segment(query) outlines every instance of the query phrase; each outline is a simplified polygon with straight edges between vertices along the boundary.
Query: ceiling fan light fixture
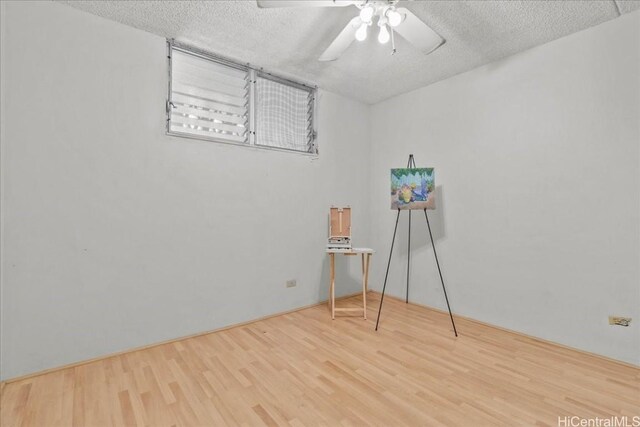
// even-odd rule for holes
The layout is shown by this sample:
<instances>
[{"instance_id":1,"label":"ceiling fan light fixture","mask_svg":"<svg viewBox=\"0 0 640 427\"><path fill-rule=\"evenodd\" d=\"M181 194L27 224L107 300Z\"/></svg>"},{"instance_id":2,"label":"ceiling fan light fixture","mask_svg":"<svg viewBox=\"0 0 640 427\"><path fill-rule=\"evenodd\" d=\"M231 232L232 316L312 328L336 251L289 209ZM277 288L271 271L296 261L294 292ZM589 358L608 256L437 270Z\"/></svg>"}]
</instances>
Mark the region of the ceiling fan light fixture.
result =
<instances>
[{"instance_id":1,"label":"ceiling fan light fixture","mask_svg":"<svg viewBox=\"0 0 640 427\"><path fill-rule=\"evenodd\" d=\"M387 17L389 25L392 27L397 27L402 21L402 15L393 8L391 7L386 11L385 16Z\"/></svg>"},{"instance_id":2,"label":"ceiling fan light fixture","mask_svg":"<svg viewBox=\"0 0 640 427\"><path fill-rule=\"evenodd\" d=\"M384 24L380 25L380 31L378 35L378 39L379 43L384 44L386 44L390 39L390 34L387 28L387 24Z\"/></svg>"},{"instance_id":3,"label":"ceiling fan light fixture","mask_svg":"<svg viewBox=\"0 0 640 427\"><path fill-rule=\"evenodd\" d=\"M355 36L356 40L360 41L364 41L367 37L367 30L368 26L367 24L363 22L358 29L355 34Z\"/></svg>"},{"instance_id":4,"label":"ceiling fan light fixture","mask_svg":"<svg viewBox=\"0 0 640 427\"><path fill-rule=\"evenodd\" d=\"M373 16L375 12L374 8L370 5L367 5L362 8L359 15L361 20L365 23L370 23L372 20Z\"/></svg>"},{"instance_id":5,"label":"ceiling fan light fixture","mask_svg":"<svg viewBox=\"0 0 640 427\"><path fill-rule=\"evenodd\" d=\"M379 43L384 44L391 42L392 54L396 53L394 38L399 36L417 48L426 56L445 43L444 39L411 11L403 7L395 7L401 0L256 0L259 7L264 8L319 7L333 7L352 6L358 10L358 14L350 20L320 56L319 61L333 61L339 58L355 40L364 41L368 36L368 27L375 23L379 28L378 38Z\"/></svg>"}]
</instances>

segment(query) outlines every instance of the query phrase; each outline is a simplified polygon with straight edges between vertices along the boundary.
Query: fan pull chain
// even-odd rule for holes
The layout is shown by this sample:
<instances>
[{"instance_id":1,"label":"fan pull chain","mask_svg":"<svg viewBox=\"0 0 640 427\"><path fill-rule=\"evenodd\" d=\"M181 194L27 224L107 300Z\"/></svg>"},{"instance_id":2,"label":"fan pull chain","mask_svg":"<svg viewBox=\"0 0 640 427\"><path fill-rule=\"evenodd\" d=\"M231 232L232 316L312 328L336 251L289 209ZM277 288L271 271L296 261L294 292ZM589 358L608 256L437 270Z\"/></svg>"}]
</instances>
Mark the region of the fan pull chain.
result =
<instances>
[{"instance_id":1,"label":"fan pull chain","mask_svg":"<svg viewBox=\"0 0 640 427\"><path fill-rule=\"evenodd\" d=\"M394 28L390 26L391 40L392 51L392 55L396 54L397 50L396 52L395 44L394 33L395 33Z\"/></svg>"}]
</instances>

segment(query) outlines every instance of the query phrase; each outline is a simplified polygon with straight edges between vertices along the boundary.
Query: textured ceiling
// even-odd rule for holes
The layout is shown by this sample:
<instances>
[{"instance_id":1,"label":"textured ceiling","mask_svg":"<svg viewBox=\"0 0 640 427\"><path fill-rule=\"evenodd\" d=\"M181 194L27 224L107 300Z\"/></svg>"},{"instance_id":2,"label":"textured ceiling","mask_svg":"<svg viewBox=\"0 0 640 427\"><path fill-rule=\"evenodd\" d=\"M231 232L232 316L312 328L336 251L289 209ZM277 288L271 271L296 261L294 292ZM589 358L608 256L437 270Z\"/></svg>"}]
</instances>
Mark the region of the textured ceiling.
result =
<instances>
[{"instance_id":1,"label":"textured ceiling","mask_svg":"<svg viewBox=\"0 0 640 427\"><path fill-rule=\"evenodd\" d=\"M317 84L322 88L368 103L374 103L440 80L606 21L640 8L640 1L607 0L561 1L401 1L401 5L411 10L444 38L447 42L432 54L425 56L398 36L396 40L397 53L391 57L389 45L380 45L373 36L362 42L354 42L339 60L327 63L316 60L332 40L358 11L354 6L331 8L259 9L254 1L102 1L60 1L73 7L215 53L305 81Z\"/></svg>"}]
</instances>

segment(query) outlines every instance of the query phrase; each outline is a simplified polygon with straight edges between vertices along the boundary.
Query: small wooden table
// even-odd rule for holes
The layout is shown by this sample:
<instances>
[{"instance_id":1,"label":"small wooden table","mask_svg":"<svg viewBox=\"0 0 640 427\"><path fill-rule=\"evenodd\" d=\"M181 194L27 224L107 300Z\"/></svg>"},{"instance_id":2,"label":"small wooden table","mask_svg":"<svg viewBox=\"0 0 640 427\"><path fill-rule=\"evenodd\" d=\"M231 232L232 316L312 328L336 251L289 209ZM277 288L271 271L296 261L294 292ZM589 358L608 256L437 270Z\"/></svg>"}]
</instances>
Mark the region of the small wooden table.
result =
<instances>
[{"instance_id":1,"label":"small wooden table","mask_svg":"<svg viewBox=\"0 0 640 427\"><path fill-rule=\"evenodd\" d=\"M348 250L338 249L327 249L326 251L330 257L330 289L329 302L331 310L332 319L335 319L335 312L360 311L362 310L364 319L366 320L367 311L366 300L366 296L368 289L368 273L371 253L373 254L373 250L369 248L353 248ZM362 285L363 307L362 308L335 308L335 254L342 254L348 256L353 256L358 254L362 254Z\"/></svg>"}]
</instances>

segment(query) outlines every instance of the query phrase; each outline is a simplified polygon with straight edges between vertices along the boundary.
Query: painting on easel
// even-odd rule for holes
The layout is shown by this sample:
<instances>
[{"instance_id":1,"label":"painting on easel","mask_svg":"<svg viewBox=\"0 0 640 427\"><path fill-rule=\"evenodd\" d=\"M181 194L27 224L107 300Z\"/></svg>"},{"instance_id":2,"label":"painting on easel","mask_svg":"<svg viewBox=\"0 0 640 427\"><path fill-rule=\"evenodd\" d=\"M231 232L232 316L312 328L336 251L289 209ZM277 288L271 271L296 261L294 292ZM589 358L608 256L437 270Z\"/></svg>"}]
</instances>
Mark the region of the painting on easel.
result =
<instances>
[{"instance_id":1,"label":"painting on easel","mask_svg":"<svg viewBox=\"0 0 640 427\"><path fill-rule=\"evenodd\" d=\"M414 209L435 209L435 177L434 168L397 168L391 170L391 209L395 210L399 209L403 210Z\"/></svg>"}]
</instances>

